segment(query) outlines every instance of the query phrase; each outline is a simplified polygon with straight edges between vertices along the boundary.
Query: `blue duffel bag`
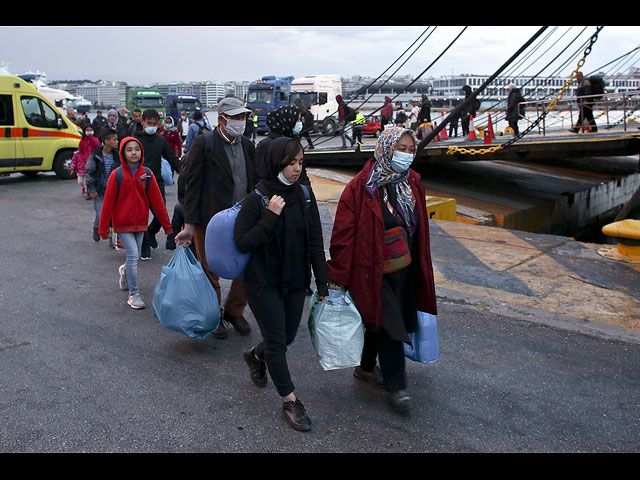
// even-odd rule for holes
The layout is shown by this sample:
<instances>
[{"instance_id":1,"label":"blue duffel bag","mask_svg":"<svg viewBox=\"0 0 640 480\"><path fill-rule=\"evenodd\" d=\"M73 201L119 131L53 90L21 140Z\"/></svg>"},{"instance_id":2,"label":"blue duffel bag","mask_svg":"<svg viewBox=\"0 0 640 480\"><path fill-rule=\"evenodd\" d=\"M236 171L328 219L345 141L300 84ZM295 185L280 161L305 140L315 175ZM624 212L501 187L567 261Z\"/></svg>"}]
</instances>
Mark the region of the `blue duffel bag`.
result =
<instances>
[{"instance_id":1,"label":"blue duffel bag","mask_svg":"<svg viewBox=\"0 0 640 480\"><path fill-rule=\"evenodd\" d=\"M417 362L428 364L436 362L440 357L439 342L438 337L436 316L425 312L418 311L418 330L408 334L411 341L411 345L404 343L404 351L405 357Z\"/></svg>"},{"instance_id":2,"label":"blue duffel bag","mask_svg":"<svg viewBox=\"0 0 640 480\"><path fill-rule=\"evenodd\" d=\"M166 266L162 267L161 276L154 290L152 306L152 313L164 327L192 338L203 338L217 329L220 323L220 309L217 294L205 273L200 262L196 259L190 249L180 245Z\"/></svg>"}]
</instances>

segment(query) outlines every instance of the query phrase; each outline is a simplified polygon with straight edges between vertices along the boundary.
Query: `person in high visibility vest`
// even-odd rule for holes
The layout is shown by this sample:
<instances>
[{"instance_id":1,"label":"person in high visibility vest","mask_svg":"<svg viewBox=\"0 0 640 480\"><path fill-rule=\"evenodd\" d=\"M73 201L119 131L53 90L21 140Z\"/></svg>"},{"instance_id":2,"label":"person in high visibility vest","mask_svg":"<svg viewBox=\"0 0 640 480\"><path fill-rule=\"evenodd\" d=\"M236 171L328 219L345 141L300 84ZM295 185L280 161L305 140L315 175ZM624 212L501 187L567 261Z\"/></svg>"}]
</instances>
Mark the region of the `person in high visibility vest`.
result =
<instances>
[{"instance_id":1,"label":"person in high visibility vest","mask_svg":"<svg viewBox=\"0 0 640 480\"><path fill-rule=\"evenodd\" d=\"M358 141L358 143L362 144L362 126L366 123L365 118L360 112L359 109L356 109L356 116L354 120L349 123L352 125L353 131L353 139Z\"/></svg>"}]
</instances>

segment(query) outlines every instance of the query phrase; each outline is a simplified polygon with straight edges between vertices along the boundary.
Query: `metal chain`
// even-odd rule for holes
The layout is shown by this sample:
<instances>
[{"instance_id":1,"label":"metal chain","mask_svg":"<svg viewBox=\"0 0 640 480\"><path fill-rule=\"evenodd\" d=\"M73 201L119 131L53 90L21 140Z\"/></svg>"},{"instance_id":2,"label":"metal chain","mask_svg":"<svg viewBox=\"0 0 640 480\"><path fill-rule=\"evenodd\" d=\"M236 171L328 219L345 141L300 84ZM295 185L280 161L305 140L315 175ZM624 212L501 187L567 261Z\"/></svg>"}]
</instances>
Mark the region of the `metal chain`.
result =
<instances>
[{"instance_id":1,"label":"metal chain","mask_svg":"<svg viewBox=\"0 0 640 480\"><path fill-rule=\"evenodd\" d=\"M446 153L448 155L462 154L471 155L483 155L497 152L511 145L522 138L539 125L546 116L558 103L569 88L580 69L584 64L587 56L591 53L592 47L597 40L599 32L605 27L600 26L592 36L589 44L585 49L582 58L578 61L576 69L572 72L569 78L565 83L562 89L541 115L524 130L513 138L503 144L492 147L478 149L452 146L449 147Z\"/></svg>"}]
</instances>

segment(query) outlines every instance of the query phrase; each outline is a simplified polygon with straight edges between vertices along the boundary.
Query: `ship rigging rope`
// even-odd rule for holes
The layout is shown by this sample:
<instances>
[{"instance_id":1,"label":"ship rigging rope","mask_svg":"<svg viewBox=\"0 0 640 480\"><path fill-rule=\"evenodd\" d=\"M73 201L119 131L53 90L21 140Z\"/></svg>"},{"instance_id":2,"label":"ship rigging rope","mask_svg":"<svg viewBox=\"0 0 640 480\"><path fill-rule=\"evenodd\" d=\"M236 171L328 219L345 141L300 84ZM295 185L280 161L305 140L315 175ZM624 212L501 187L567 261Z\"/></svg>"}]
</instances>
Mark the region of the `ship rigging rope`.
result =
<instances>
[{"instance_id":1,"label":"ship rigging rope","mask_svg":"<svg viewBox=\"0 0 640 480\"><path fill-rule=\"evenodd\" d=\"M425 69L411 82L406 86L405 85L405 90L412 86L415 83L446 53L460 37L468 27L466 25L455 38L450 43L439 55L429 66ZM431 35L435 30L435 26L434 29L429 34L422 42L418 48L413 52L409 58L414 55L417 51L422 45ZM375 113L379 110L380 110L381 106L380 108L368 114L367 116L371 117ZM391 101L401 94L399 92L396 96L391 99ZM383 88L381 87L385 84L383 83L378 89ZM408 59L402 64L404 65ZM421 37L424 33L424 32L420 35ZM400 59L404 53L399 57ZM324 143L324 141L322 142L319 143L320 144ZM393 63L395 63L399 60L395 60L397 61ZM322 135L325 136L329 136L327 135ZM330 141L327 139L326 141ZM318 143L317 142L316 145L318 145ZM363 104L365 103L364 101Z\"/></svg>"},{"instance_id":2,"label":"ship rigging rope","mask_svg":"<svg viewBox=\"0 0 640 480\"><path fill-rule=\"evenodd\" d=\"M364 89L365 91L373 85L395 65L421 38L431 28L429 25L403 53L394 60L394 62ZM422 41L401 66L405 64L422 46L426 40L430 37L437 27L433 27L433 30ZM321 137L329 137L323 141L316 142L316 146L329 141L333 136L333 131L332 133L319 135ZM389 78L389 79L381 84L376 91L380 90L393 76L393 73ZM337 110L329 116L334 116L339 112ZM353 98L346 102L348 104L352 102L354 98ZM394 74L399 70L397 68Z\"/></svg>"},{"instance_id":3,"label":"ship rigging rope","mask_svg":"<svg viewBox=\"0 0 640 480\"><path fill-rule=\"evenodd\" d=\"M599 32L604 28L600 26L592 36L589 43L584 52L582 57L578 62L577 66L555 98L538 118L526 129L512 139L501 145L480 149L470 149L453 146L449 147L447 151L447 155L460 154L472 154L470 155L494 153L511 145L526 135L538 125L555 106L560 100L573 81L577 73L584 64L586 58L591 52L593 46L597 40ZM451 113L441 125L424 140L419 144L419 148L424 146L435 137L451 117ZM460 106L456 110L461 110L464 105L480 91L484 89L488 83L494 79L490 78ZM522 47L516 56L523 52ZM501 70L499 70L493 77L497 76ZM533 41L531 39L524 48ZM542 32L538 32L535 37Z\"/></svg>"},{"instance_id":4,"label":"ship rigging rope","mask_svg":"<svg viewBox=\"0 0 640 480\"><path fill-rule=\"evenodd\" d=\"M587 27L584 27L572 41L568 44L553 58L541 69L522 85L519 88L525 87L539 77L541 73L545 70L563 54L579 37L585 31ZM574 54L551 74L544 79L545 86L549 80L553 79L558 72L570 61L571 61L578 56L580 51L586 47L587 42L584 42ZM550 50L548 49L536 59L536 62ZM500 78L504 79L506 77L513 74L513 69L510 73L506 74ZM496 107L499 102L495 102L492 106L488 107L488 110ZM560 37L564 37L572 27ZM557 40L550 48L556 44L561 40ZM495 120L496 122L500 120L498 116ZM530 92L527 96L531 96ZM506 111L503 115L506 116Z\"/></svg>"}]
</instances>

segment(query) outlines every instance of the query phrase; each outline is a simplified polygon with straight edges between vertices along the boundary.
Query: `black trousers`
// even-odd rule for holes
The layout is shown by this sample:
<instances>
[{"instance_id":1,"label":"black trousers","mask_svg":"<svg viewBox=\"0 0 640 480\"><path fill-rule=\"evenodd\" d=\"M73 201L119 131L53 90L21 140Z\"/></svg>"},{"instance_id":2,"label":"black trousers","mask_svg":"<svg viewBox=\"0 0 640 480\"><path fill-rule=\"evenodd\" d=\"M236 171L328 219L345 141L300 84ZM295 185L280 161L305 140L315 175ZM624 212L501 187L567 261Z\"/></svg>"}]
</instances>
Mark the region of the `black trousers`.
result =
<instances>
[{"instance_id":1,"label":"black trousers","mask_svg":"<svg viewBox=\"0 0 640 480\"><path fill-rule=\"evenodd\" d=\"M385 390L389 392L394 392L406 389L405 360L403 342L392 340L382 328L378 329L366 325L365 329L364 344L360 366L366 371L370 372L374 370L376 363L376 358L378 357L381 370L384 381Z\"/></svg>"},{"instance_id":2,"label":"black trousers","mask_svg":"<svg viewBox=\"0 0 640 480\"><path fill-rule=\"evenodd\" d=\"M161 224L152 208L150 209L153 214L153 218L148 226L147 230L144 235L143 239L142 248L142 252L150 252L150 236L158 233L162 227ZM166 206L166 200L165 189L164 185L159 185L163 200Z\"/></svg>"},{"instance_id":3,"label":"black trousers","mask_svg":"<svg viewBox=\"0 0 640 480\"><path fill-rule=\"evenodd\" d=\"M286 356L287 348L295 339L300 323L306 297L306 290L291 292L283 297L275 288L266 287L259 292L247 285L246 294L248 303L260 328L263 339L254 349L256 356L266 362L267 369L279 395L285 397L294 391L295 387L291 379Z\"/></svg>"}]
</instances>

